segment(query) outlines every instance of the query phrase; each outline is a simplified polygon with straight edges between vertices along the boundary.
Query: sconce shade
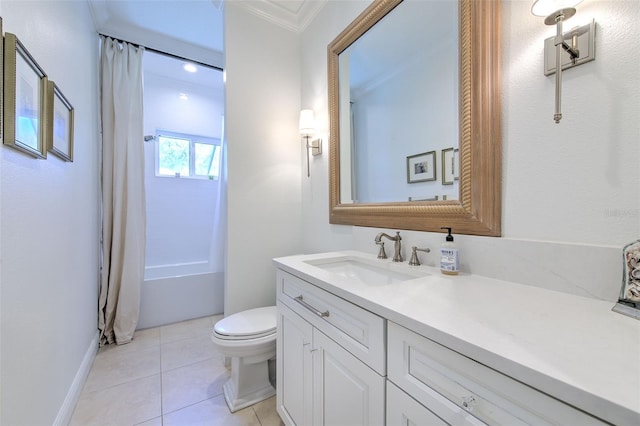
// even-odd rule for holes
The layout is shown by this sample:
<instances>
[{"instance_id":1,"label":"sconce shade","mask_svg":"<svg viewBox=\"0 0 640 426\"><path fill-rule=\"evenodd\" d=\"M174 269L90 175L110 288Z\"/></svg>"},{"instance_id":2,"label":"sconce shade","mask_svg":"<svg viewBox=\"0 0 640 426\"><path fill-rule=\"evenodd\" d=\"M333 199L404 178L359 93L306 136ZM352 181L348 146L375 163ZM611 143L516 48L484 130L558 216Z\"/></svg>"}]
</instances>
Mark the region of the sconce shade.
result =
<instances>
[{"instance_id":1,"label":"sconce shade","mask_svg":"<svg viewBox=\"0 0 640 426\"><path fill-rule=\"evenodd\" d=\"M559 10L564 9L573 8L584 0L536 0L532 6L531 13L536 16L546 17Z\"/></svg>"},{"instance_id":2,"label":"sconce shade","mask_svg":"<svg viewBox=\"0 0 640 426\"><path fill-rule=\"evenodd\" d=\"M308 136L315 133L315 122L313 110L309 109L305 109L300 111L300 117L299 126L300 134Z\"/></svg>"}]
</instances>

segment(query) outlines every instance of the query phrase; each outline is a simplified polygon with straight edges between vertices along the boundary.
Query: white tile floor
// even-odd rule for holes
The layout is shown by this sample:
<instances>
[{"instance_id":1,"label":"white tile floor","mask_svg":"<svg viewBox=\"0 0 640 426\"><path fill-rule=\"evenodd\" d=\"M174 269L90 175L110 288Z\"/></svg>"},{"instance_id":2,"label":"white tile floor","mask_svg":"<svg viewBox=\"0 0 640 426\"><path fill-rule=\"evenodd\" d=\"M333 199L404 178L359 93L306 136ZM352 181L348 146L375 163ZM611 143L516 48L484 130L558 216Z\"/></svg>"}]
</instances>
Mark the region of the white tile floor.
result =
<instances>
[{"instance_id":1,"label":"white tile floor","mask_svg":"<svg viewBox=\"0 0 640 426\"><path fill-rule=\"evenodd\" d=\"M215 349L210 339L211 327L221 316L193 320L145 330L137 331L132 342L123 346L107 345L99 350L70 422L71 426L100 425L130 426L137 425L153 426L170 425L245 425L278 426L282 424L275 408L275 397L231 414L226 404L222 392L222 386L229 376L229 372L224 365L224 359Z\"/></svg>"}]
</instances>

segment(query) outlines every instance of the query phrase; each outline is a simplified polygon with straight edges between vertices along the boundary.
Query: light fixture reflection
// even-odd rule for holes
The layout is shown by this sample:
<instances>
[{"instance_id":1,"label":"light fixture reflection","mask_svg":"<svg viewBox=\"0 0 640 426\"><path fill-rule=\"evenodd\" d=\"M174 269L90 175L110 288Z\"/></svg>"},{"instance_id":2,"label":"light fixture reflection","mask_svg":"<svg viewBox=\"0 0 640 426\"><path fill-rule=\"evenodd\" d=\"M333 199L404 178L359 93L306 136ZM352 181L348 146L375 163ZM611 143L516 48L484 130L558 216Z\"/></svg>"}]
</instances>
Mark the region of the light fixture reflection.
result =
<instances>
[{"instance_id":1,"label":"light fixture reflection","mask_svg":"<svg viewBox=\"0 0 640 426\"><path fill-rule=\"evenodd\" d=\"M310 148L313 156L318 155L322 153L322 147L320 138L312 141L312 142L309 141L312 135L316 132L314 115L313 110L305 109L300 111L299 129L300 133L305 140L305 146L307 153L307 176L310 177L309 150Z\"/></svg>"},{"instance_id":2,"label":"light fixture reflection","mask_svg":"<svg viewBox=\"0 0 640 426\"><path fill-rule=\"evenodd\" d=\"M188 72L193 73L197 72L197 68L194 64L190 63L186 63L183 65L183 69Z\"/></svg>"}]
</instances>

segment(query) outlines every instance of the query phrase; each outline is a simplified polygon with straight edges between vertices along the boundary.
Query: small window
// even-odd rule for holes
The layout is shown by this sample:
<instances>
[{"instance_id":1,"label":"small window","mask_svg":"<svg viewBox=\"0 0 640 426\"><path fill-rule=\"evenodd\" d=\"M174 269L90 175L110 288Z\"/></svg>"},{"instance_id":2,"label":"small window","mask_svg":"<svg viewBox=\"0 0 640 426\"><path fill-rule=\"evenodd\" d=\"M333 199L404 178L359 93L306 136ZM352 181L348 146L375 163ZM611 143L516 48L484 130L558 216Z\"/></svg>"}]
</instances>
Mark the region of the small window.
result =
<instances>
[{"instance_id":1,"label":"small window","mask_svg":"<svg viewBox=\"0 0 640 426\"><path fill-rule=\"evenodd\" d=\"M217 179L219 175L220 163L220 144L218 139L183 134L164 132L158 132L156 136L157 143L156 154L156 176L185 177L207 179Z\"/></svg>"}]
</instances>

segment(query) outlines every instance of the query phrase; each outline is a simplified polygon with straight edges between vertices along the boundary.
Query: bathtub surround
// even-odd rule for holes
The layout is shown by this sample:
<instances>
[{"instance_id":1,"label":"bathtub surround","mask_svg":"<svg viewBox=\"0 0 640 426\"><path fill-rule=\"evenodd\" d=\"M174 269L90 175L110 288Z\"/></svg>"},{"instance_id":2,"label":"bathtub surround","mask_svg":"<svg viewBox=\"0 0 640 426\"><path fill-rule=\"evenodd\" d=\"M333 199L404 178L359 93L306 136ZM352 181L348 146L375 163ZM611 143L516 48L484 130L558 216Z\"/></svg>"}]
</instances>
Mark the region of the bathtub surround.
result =
<instances>
[{"instance_id":1,"label":"bathtub surround","mask_svg":"<svg viewBox=\"0 0 640 426\"><path fill-rule=\"evenodd\" d=\"M138 330L223 312L224 292L224 245L226 220L225 180L224 161L218 179L176 178L155 175L157 141L144 142L145 158L145 184L147 215L145 275L142 290ZM224 87L221 71L200 68L196 74L201 78L188 82L182 81L177 73L183 73L182 62L145 51L144 66L144 134L155 135L158 130L207 137L220 144L223 155L225 150L222 129L224 110ZM188 92L188 101L182 101L178 97L179 92Z\"/></svg>"},{"instance_id":2,"label":"bathtub surround","mask_svg":"<svg viewBox=\"0 0 640 426\"><path fill-rule=\"evenodd\" d=\"M223 309L224 271L210 272L207 263L197 264L189 265L172 265L151 269L147 268L142 286L142 292L138 329L143 329L211 315L210 312L222 313Z\"/></svg>"},{"instance_id":3,"label":"bathtub surround","mask_svg":"<svg viewBox=\"0 0 640 426\"><path fill-rule=\"evenodd\" d=\"M115 343L125 344L131 341L138 322L141 284L144 274L146 214L145 209L143 130L142 126L143 110L142 56L145 50L126 43L119 43L110 38L101 36L102 46L101 67L102 159L103 257L99 301L99 313L100 345Z\"/></svg>"}]
</instances>

